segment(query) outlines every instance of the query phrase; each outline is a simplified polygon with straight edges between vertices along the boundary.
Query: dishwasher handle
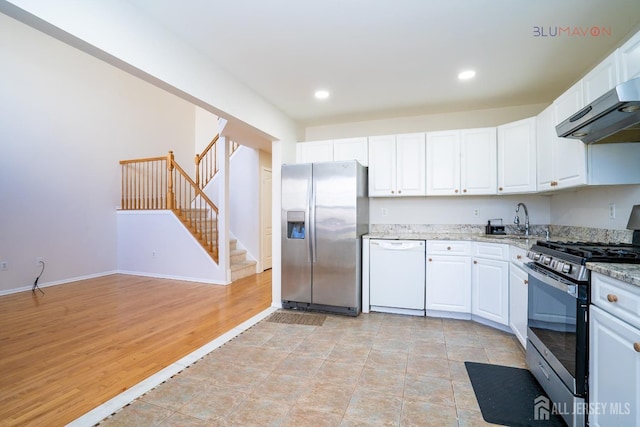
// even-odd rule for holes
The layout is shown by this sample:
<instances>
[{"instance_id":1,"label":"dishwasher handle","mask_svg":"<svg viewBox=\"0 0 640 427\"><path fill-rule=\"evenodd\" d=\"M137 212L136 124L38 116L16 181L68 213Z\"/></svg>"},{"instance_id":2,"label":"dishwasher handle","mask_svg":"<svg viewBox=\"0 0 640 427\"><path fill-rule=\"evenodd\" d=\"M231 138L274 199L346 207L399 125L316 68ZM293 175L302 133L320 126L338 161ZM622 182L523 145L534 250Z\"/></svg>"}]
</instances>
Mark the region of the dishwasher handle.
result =
<instances>
[{"instance_id":1,"label":"dishwasher handle","mask_svg":"<svg viewBox=\"0 0 640 427\"><path fill-rule=\"evenodd\" d=\"M374 246L379 246L381 249L388 250L404 251L411 250L418 248L423 249L424 247L424 241L408 241L386 240L371 240L370 244Z\"/></svg>"}]
</instances>

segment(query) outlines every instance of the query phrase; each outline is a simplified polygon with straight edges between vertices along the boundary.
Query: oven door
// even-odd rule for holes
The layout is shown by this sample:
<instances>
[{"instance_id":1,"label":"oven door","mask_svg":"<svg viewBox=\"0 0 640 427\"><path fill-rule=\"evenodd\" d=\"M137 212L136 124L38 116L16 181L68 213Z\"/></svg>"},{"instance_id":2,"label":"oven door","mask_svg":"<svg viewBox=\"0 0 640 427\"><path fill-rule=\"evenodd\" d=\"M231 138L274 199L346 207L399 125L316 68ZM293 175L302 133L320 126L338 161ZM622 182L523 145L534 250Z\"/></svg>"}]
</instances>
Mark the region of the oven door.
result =
<instances>
[{"instance_id":1,"label":"oven door","mask_svg":"<svg viewBox=\"0 0 640 427\"><path fill-rule=\"evenodd\" d=\"M524 267L528 273L528 345L533 344L569 390L575 395L582 396L586 395L587 353L587 311L588 307L586 283L575 283L539 266L534 263L525 263Z\"/></svg>"}]
</instances>

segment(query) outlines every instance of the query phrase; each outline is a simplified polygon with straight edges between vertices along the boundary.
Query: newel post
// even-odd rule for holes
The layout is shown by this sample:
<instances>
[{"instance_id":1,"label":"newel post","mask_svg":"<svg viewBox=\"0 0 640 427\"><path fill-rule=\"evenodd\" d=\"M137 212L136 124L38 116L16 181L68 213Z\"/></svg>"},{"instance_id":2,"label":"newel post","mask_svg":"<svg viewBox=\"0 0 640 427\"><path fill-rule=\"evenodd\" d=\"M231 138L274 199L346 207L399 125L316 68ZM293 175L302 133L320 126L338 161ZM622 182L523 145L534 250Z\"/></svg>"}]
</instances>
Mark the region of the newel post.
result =
<instances>
[{"instance_id":1,"label":"newel post","mask_svg":"<svg viewBox=\"0 0 640 427\"><path fill-rule=\"evenodd\" d=\"M167 177L168 181L167 186L167 209L173 210L175 207L175 196L174 192L173 185L174 156L173 151L169 151L167 158L167 164L168 172Z\"/></svg>"}]
</instances>

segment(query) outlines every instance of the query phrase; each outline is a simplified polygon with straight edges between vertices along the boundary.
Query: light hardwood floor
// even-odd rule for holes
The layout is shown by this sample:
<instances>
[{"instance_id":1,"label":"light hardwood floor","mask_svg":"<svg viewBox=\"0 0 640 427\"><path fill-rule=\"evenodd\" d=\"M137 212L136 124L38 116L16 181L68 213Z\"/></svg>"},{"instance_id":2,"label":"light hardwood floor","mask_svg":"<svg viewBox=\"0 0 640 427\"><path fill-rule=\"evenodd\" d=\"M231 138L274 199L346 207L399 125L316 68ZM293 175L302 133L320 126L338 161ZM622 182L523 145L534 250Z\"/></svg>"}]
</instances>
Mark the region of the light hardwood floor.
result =
<instances>
[{"instance_id":1,"label":"light hardwood floor","mask_svg":"<svg viewBox=\"0 0 640 427\"><path fill-rule=\"evenodd\" d=\"M271 270L224 286L124 275L113 275L45 288L45 294L25 292L0 297L0 425L64 425L209 342L270 306L271 302Z\"/></svg>"}]
</instances>

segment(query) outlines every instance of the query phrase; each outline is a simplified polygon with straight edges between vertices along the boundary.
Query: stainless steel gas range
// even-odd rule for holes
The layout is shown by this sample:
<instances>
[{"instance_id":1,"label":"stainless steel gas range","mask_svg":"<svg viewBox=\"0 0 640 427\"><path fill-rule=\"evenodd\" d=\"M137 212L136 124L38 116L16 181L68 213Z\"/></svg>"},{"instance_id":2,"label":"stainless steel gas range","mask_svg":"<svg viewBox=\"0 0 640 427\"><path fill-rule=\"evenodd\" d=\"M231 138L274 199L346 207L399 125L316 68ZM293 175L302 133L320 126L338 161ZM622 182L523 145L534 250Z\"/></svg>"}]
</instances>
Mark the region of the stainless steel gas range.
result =
<instances>
[{"instance_id":1,"label":"stainless steel gas range","mask_svg":"<svg viewBox=\"0 0 640 427\"><path fill-rule=\"evenodd\" d=\"M585 426L587 417L585 409L588 402L588 307L590 300L590 271L584 266L588 262L611 262L640 263L640 245L603 243L538 241L526 255L530 261L524 264L528 274L528 337L526 357L529 368L569 426Z\"/></svg>"}]
</instances>

